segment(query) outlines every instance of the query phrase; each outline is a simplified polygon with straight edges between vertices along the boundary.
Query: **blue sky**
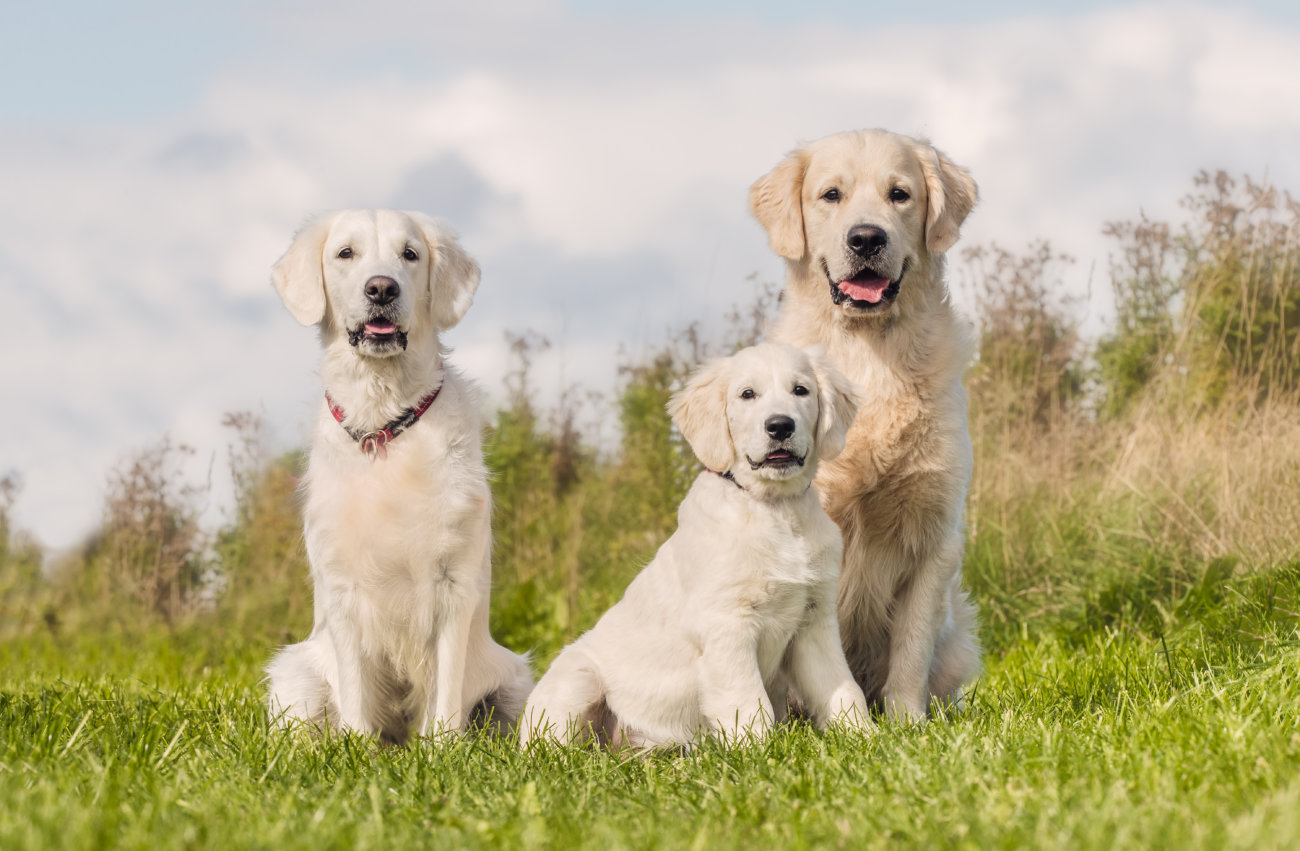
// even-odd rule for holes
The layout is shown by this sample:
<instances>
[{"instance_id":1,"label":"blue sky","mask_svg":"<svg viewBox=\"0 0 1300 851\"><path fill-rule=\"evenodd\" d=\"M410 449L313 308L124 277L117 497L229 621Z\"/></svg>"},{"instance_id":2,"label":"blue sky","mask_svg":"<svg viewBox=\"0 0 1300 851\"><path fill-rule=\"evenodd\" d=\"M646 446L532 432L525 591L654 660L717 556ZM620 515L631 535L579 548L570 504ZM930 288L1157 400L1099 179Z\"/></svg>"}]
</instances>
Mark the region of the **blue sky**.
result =
<instances>
[{"instance_id":1,"label":"blue sky","mask_svg":"<svg viewBox=\"0 0 1300 851\"><path fill-rule=\"evenodd\" d=\"M267 10L304 15L315 4L237 0L225 3L177 2L173 0L129 0L113 3L59 0L38 3L11 4L0 38L0 78L9 117L21 120L113 121L182 110L200 96L212 74L250 60L264 63L287 47L289 55L311 56L311 44L295 41ZM529 4L592 21L671 19L688 26L701 20L755 21L774 26L800 26L812 20L871 26L947 23L985 24L1029 18L1054 19L1135 5L1123 2L1088 2L1053 4L1029 1L973 3L950 0L864 3L860 0L824 0L814 3L791 3L784 0L660 0L652 4L579 0L566 4ZM337 78L394 68L415 74L455 73L432 53L414 58L386 52L347 57L342 66L326 70ZM1300 5L1284 0L1247 0L1225 5L1292 28L1300 22ZM376 3L364 8L377 11L404 4ZM487 6L508 9L515 4L491 2Z\"/></svg>"},{"instance_id":2,"label":"blue sky","mask_svg":"<svg viewBox=\"0 0 1300 851\"><path fill-rule=\"evenodd\" d=\"M264 414L278 448L303 444L318 395L315 336L289 319L268 284L268 269L308 215L349 205L414 207L449 219L484 266L484 282L475 306L450 338L461 366L499 399L507 330L536 329L554 343L536 369L544 394L576 381L609 394L620 347L644 351L687 322L711 323L782 272L745 207L747 186L798 141L843 129L876 126L927 136L976 175L982 197L950 265L962 299L961 247L996 242L1016 250L1041 237L1077 258L1062 286L1093 294L1085 320L1096 328L1105 318L1108 251L1101 224L1140 214L1174 218L1197 170L1223 168L1300 189L1300 13L1293 3L1155 4L685 2L642 4L500 0L470 4L389 2L71 3L10 4L0 40L0 293L13 326L0 343L0 380L10 413L0 466L24 479L15 512L19 523L51 546L71 545L95 525L109 468L165 435L196 447L192 475L214 474L213 523L226 505L221 414L248 408Z\"/></svg>"}]
</instances>

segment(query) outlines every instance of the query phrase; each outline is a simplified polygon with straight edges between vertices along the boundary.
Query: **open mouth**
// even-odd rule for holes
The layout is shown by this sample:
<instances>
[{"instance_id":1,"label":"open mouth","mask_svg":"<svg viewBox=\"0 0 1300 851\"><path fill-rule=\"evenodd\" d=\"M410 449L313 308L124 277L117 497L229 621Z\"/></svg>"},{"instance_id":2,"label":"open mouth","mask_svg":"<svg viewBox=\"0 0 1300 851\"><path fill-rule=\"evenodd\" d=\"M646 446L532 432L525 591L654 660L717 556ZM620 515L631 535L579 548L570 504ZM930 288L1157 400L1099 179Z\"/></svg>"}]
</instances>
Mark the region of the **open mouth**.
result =
<instances>
[{"instance_id":1,"label":"open mouth","mask_svg":"<svg viewBox=\"0 0 1300 851\"><path fill-rule=\"evenodd\" d=\"M758 461L745 457L754 470L766 467L778 468L797 467L803 467L805 458L796 455L786 449L775 449Z\"/></svg>"},{"instance_id":2,"label":"open mouth","mask_svg":"<svg viewBox=\"0 0 1300 851\"><path fill-rule=\"evenodd\" d=\"M832 301L837 307L847 301L854 308L865 311L878 310L892 302L899 293L901 282L907 271L907 262L905 261L897 279L890 280L869 267L864 268L850 278L837 282L832 278L828 268L823 264L830 287Z\"/></svg>"},{"instance_id":3,"label":"open mouth","mask_svg":"<svg viewBox=\"0 0 1300 851\"><path fill-rule=\"evenodd\" d=\"M375 318L364 323L348 333L349 343L355 347L364 341L380 348L386 348L395 345L405 350L407 346L407 333L398 328L397 324L385 319Z\"/></svg>"}]
</instances>

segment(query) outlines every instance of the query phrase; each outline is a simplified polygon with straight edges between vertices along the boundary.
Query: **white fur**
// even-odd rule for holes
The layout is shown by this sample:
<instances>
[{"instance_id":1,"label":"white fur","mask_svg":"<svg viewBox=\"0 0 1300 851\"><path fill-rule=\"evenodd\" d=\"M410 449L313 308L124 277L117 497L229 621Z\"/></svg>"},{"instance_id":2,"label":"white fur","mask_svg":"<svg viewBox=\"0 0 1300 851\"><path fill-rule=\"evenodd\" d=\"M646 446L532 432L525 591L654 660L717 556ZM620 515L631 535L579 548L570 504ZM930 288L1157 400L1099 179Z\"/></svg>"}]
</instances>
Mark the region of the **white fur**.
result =
<instances>
[{"instance_id":1,"label":"white fur","mask_svg":"<svg viewBox=\"0 0 1300 851\"><path fill-rule=\"evenodd\" d=\"M787 689L792 689L818 724L868 725L865 698L851 676L840 647L834 607L841 544L839 532L821 508L812 481L819 459L836 455L857 404L855 389L819 355L783 345L763 344L702 368L669 407L681 432L711 472L701 473L679 508L679 527L596 626L562 652L530 697L520 729L523 744L539 735L567 742L594 732L603 742L639 746L687 744L701 734L722 736L761 735L786 714ZM794 433L778 441L767 431L772 416L789 416ZM776 449L804 459L778 467L764 462ZM730 470L735 482L715 474Z\"/></svg>"},{"instance_id":2,"label":"white fur","mask_svg":"<svg viewBox=\"0 0 1300 851\"><path fill-rule=\"evenodd\" d=\"M858 131L833 135L797 149L751 187L751 206L776 252L787 259L788 275L783 311L771 338L797 345L824 344L828 358L864 391L866 400L849 432L846 450L820 471L817 481L827 511L844 532L844 554L838 604L843 643L851 669L869 699L882 702L891 714L923 720L932 698L958 703L963 685L978 673L980 658L973 608L962 585L963 509L973 463L961 377L974 351L971 332L953 313L944 279L944 253L956 241L960 226L976 200L976 186L969 174L925 142L881 131ZM850 302L834 305L829 289L864 267L847 242L850 227L876 225L888 235L888 244L867 264L881 278L900 279L898 297L874 308Z\"/></svg>"},{"instance_id":3,"label":"white fur","mask_svg":"<svg viewBox=\"0 0 1300 851\"><path fill-rule=\"evenodd\" d=\"M494 723L504 727L514 722L533 684L526 660L493 642L488 627L491 499L481 452L478 402L473 386L445 362L438 333L455 325L468 307L479 283L479 269L447 228L421 214L359 209L326 215L306 226L275 266L272 278L287 307L303 325L319 324L323 351L321 373L326 389L347 414L345 424L360 432L378 430L441 384L440 395L423 417L386 447L386 456L370 460L321 402L304 488L305 535L315 598L314 629L306 641L283 648L268 665L270 713L277 722L293 719L404 740L413 729L421 735L463 729L473 712L491 710ZM376 274L391 278L402 290L387 314L407 335L407 348L364 340L352 346L347 333L363 324L373 310L362 289Z\"/></svg>"}]
</instances>

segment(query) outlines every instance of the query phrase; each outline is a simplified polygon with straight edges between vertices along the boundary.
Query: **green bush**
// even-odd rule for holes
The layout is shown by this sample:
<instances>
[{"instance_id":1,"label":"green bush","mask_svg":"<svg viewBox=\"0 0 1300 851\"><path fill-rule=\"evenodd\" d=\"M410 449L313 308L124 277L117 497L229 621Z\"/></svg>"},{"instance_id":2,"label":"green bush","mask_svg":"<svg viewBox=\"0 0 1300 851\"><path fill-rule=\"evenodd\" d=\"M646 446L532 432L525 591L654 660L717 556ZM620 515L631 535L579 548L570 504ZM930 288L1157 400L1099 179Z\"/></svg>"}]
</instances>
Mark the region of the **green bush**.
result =
<instances>
[{"instance_id":1,"label":"green bush","mask_svg":"<svg viewBox=\"0 0 1300 851\"><path fill-rule=\"evenodd\" d=\"M1111 273L1117 311L1115 326L1099 343L1096 357L1105 413L1113 418L1125 413L1138 399L1196 416L1223 406L1256 405L1279 399L1294 404L1300 389L1300 207L1290 195L1246 177L1238 181L1223 172L1198 174L1193 192L1182 201L1192 218L1178 232L1168 224L1146 220L1108 225L1105 232L1119 241L1120 255Z\"/></svg>"}]
</instances>

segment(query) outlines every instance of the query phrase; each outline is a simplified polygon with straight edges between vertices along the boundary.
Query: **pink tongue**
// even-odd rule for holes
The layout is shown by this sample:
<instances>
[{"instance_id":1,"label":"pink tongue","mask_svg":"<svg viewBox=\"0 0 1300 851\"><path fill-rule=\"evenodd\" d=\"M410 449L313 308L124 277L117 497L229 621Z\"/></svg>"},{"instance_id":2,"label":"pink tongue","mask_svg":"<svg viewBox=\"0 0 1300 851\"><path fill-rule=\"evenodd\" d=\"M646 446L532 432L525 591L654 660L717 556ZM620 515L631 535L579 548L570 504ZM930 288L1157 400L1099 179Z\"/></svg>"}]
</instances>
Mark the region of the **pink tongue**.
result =
<instances>
[{"instance_id":1,"label":"pink tongue","mask_svg":"<svg viewBox=\"0 0 1300 851\"><path fill-rule=\"evenodd\" d=\"M863 281L846 280L839 284L839 290L854 300L869 302L873 304L878 303L882 300L884 291L888 288L890 282L884 278L876 278Z\"/></svg>"},{"instance_id":2,"label":"pink tongue","mask_svg":"<svg viewBox=\"0 0 1300 851\"><path fill-rule=\"evenodd\" d=\"M364 327L366 332L373 334L382 335L393 334L396 330L396 326L391 323L385 322L374 322L372 323L366 323Z\"/></svg>"}]
</instances>

